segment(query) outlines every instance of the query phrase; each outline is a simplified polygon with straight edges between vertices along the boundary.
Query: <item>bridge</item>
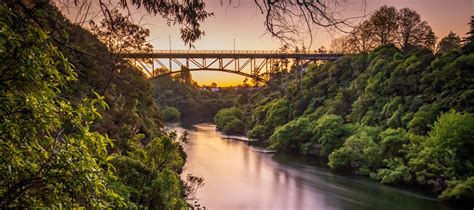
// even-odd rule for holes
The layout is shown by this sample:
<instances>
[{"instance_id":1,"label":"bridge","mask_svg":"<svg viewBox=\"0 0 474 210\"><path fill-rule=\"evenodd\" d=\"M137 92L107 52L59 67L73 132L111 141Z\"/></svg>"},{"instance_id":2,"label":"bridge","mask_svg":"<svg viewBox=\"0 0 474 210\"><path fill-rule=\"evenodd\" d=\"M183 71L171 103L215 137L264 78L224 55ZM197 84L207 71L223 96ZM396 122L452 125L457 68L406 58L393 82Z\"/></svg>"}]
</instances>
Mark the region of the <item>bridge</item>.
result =
<instances>
[{"instance_id":1,"label":"bridge","mask_svg":"<svg viewBox=\"0 0 474 210\"><path fill-rule=\"evenodd\" d=\"M321 61L333 61L343 56L343 54L322 53L312 52L286 52L263 50L157 50L152 52L138 53L119 53L118 55L123 58L128 60L137 66L141 67L144 72L150 77L158 77L186 71L219 71L237 74L255 79L258 81L264 81L283 63L291 63L297 66L302 66L310 62Z\"/></svg>"}]
</instances>

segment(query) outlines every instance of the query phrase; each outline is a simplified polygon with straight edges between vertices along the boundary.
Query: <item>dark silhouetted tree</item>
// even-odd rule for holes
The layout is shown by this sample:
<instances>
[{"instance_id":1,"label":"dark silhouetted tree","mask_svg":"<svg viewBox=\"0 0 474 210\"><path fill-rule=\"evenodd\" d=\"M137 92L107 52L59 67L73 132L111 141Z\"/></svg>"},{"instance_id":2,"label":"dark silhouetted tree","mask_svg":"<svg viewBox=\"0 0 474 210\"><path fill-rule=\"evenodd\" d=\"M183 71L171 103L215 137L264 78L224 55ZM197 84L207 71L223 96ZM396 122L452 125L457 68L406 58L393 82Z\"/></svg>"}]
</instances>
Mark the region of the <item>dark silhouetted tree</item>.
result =
<instances>
[{"instance_id":1,"label":"dark silhouetted tree","mask_svg":"<svg viewBox=\"0 0 474 210\"><path fill-rule=\"evenodd\" d=\"M398 28L398 22L397 24L398 16L397 11L395 7L382 6L380 9L376 10L369 20L370 25L369 26L371 32L375 37L376 41L382 45L386 45L394 42L396 32Z\"/></svg>"},{"instance_id":2,"label":"dark silhouetted tree","mask_svg":"<svg viewBox=\"0 0 474 210\"><path fill-rule=\"evenodd\" d=\"M402 8L398 13L397 22L398 28L397 35L398 45L403 49L407 49L412 46L421 46L425 47L429 49L434 49L436 38L431 28L426 21L422 21L420 15L415 11L408 8Z\"/></svg>"},{"instance_id":3,"label":"dark silhouetted tree","mask_svg":"<svg viewBox=\"0 0 474 210\"><path fill-rule=\"evenodd\" d=\"M348 40L348 46L351 52L367 52L375 48L376 47L378 42L373 35L372 28L372 24L368 21L364 21L355 28L354 29L349 35Z\"/></svg>"},{"instance_id":4,"label":"dark silhouetted tree","mask_svg":"<svg viewBox=\"0 0 474 210\"><path fill-rule=\"evenodd\" d=\"M116 9L115 9L110 12L110 17L102 20L99 25L92 21L90 23L91 28L91 32L97 37L108 47L111 52L120 53L132 52L136 51L145 52L152 52L152 45L145 40L149 36L150 30L133 23L129 18L123 15ZM108 21L111 21L115 24L108 24Z\"/></svg>"},{"instance_id":5,"label":"dark silhouetted tree","mask_svg":"<svg viewBox=\"0 0 474 210\"><path fill-rule=\"evenodd\" d=\"M470 51L474 51L474 16L471 16L471 20L469 24L470 25L470 29L467 33L467 36L463 39L464 45L465 50Z\"/></svg>"},{"instance_id":6,"label":"dark silhouetted tree","mask_svg":"<svg viewBox=\"0 0 474 210\"><path fill-rule=\"evenodd\" d=\"M437 48L437 52L440 53L444 53L451 50L461 48L461 38L456 34L451 31L446 37L442 38L438 44Z\"/></svg>"}]
</instances>

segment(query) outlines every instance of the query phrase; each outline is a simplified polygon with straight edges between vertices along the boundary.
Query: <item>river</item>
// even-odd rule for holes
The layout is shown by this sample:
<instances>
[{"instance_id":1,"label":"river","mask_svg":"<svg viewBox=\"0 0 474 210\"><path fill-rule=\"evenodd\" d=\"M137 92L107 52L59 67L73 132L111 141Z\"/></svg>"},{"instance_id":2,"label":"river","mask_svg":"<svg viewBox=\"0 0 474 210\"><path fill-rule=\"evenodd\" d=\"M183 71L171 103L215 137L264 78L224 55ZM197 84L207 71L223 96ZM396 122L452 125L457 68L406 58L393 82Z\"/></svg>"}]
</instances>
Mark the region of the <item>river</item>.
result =
<instances>
[{"instance_id":1,"label":"river","mask_svg":"<svg viewBox=\"0 0 474 210\"><path fill-rule=\"evenodd\" d=\"M215 130L215 126L211 124L199 124L188 130L190 142L183 147L188 156L183 174L190 173L204 178L205 185L197 191L196 196L200 205L212 210L234 209L238 210L253 209L265 209L303 210L307 209L336 210L382 209L387 210L417 210L430 209L449 210L454 209L432 197L407 190L383 185L364 177L339 175L331 172L327 169L313 164L308 160L303 160L287 155L280 155L264 153L242 141L223 139L221 133ZM184 132L184 128L174 126L167 129L175 130L179 133Z\"/></svg>"}]
</instances>

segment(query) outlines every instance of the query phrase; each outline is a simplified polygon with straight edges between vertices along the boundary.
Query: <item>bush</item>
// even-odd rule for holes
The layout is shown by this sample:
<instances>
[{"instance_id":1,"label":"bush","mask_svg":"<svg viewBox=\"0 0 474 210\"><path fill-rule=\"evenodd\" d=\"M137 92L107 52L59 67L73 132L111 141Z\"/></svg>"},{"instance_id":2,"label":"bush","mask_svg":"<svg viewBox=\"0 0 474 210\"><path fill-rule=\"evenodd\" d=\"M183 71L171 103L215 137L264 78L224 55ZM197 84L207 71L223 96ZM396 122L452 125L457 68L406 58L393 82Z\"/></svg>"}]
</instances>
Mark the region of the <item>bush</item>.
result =
<instances>
[{"instance_id":1,"label":"bush","mask_svg":"<svg viewBox=\"0 0 474 210\"><path fill-rule=\"evenodd\" d=\"M314 138L314 142L318 142L322 147L321 156L327 156L336 149L340 148L343 144L346 137L350 135L349 129L344 125L344 121L341 116L330 114L332 115L324 115L316 121L315 127L313 128Z\"/></svg>"},{"instance_id":2,"label":"bush","mask_svg":"<svg viewBox=\"0 0 474 210\"><path fill-rule=\"evenodd\" d=\"M243 123L242 122L242 117L243 115L241 110L237 108L233 107L234 108L225 108L218 111L214 118L214 121L218 130L228 134L244 134L245 128Z\"/></svg>"},{"instance_id":3,"label":"bush","mask_svg":"<svg viewBox=\"0 0 474 210\"><path fill-rule=\"evenodd\" d=\"M471 176L465 180L461 180L457 181L458 180L449 181L448 184L448 188L444 191L442 193L440 197L443 199L467 199L474 200L474 176Z\"/></svg>"},{"instance_id":4,"label":"bush","mask_svg":"<svg viewBox=\"0 0 474 210\"><path fill-rule=\"evenodd\" d=\"M299 118L296 120L291 121L283 126L278 127L270 138L269 142L270 144L269 148L278 150L287 151L298 151L302 143L310 140L312 135L311 134L311 124L307 118Z\"/></svg>"},{"instance_id":5,"label":"bush","mask_svg":"<svg viewBox=\"0 0 474 210\"><path fill-rule=\"evenodd\" d=\"M251 129L248 133L248 137L252 139L257 139L261 140L266 138L268 132L266 127L262 125L257 125Z\"/></svg>"},{"instance_id":6,"label":"bush","mask_svg":"<svg viewBox=\"0 0 474 210\"><path fill-rule=\"evenodd\" d=\"M380 148L375 141L378 134L376 128L365 126L361 126L355 134L346 139L344 143L343 147L336 150L329 155L329 159L328 166L335 170L344 171L348 171L366 175L370 172L381 167L382 163L382 153Z\"/></svg>"},{"instance_id":7,"label":"bush","mask_svg":"<svg viewBox=\"0 0 474 210\"><path fill-rule=\"evenodd\" d=\"M244 129L244 125L241 120L240 120L236 118L233 118L227 122L222 130L222 132L230 134L243 134Z\"/></svg>"},{"instance_id":8,"label":"bush","mask_svg":"<svg viewBox=\"0 0 474 210\"><path fill-rule=\"evenodd\" d=\"M414 157L410 159L409 165L411 169L415 171L417 181L439 191L443 191L448 184L450 186L444 194L445 198L468 196L470 192L458 190L456 190L462 186L456 187L459 183L454 181L461 180L474 176L474 157L472 154L474 151L474 115L469 113L462 113L452 110L448 112L441 114L429 133L429 137L420 145L421 148L419 152L413 153ZM465 195L459 194L454 192L463 192L468 193Z\"/></svg>"},{"instance_id":9,"label":"bush","mask_svg":"<svg viewBox=\"0 0 474 210\"><path fill-rule=\"evenodd\" d=\"M435 105L431 104L427 104L419 108L418 112L415 113L412 120L408 122L408 127L411 132L419 135L426 134L429 129L429 126L435 121L439 111L439 108Z\"/></svg>"},{"instance_id":10,"label":"bush","mask_svg":"<svg viewBox=\"0 0 474 210\"><path fill-rule=\"evenodd\" d=\"M163 115L166 122L175 122L180 120L180 118L181 114L179 110L173 107L164 107L162 110Z\"/></svg>"}]
</instances>

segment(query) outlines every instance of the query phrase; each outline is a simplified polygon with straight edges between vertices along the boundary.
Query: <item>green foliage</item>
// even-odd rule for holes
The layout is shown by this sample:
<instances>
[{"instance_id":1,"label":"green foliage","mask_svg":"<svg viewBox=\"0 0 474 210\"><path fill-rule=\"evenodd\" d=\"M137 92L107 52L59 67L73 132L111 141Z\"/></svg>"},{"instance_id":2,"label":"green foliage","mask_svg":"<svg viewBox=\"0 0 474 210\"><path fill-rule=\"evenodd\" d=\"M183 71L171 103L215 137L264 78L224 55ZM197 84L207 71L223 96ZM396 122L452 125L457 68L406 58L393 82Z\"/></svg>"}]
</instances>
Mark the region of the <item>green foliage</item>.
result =
<instances>
[{"instance_id":1,"label":"green foliage","mask_svg":"<svg viewBox=\"0 0 474 210\"><path fill-rule=\"evenodd\" d=\"M244 126L241 119L243 118L243 116L242 111L238 108L234 107L232 108L227 108L219 110L215 116L214 119L217 129L229 134L243 134L244 132Z\"/></svg>"},{"instance_id":2,"label":"green foliage","mask_svg":"<svg viewBox=\"0 0 474 210\"><path fill-rule=\"evenodd\" d=\"M2 207L106 207L112 205L122 206L121 197L108 187L108 181L114 179L108 157L107 146L112 142L104 135L91 131L90 127L95 119L99 117L98 108L107 106L102 98L85 99L83 103L75 105L59 96L60 90L76 78L73 67L59 50L52 45L50 37L42 30L30 25L28 21L18 16L7 8L0 6L0 52L0 60L4 61L0 67L1 83L0 90L0 115L2 119L0 126L0 202Z\"/></svg>"},{"instance_id":3,"label":"green foliage","mask_svg":"<svg viewBox=\"0 0 474 210\"><path fill-rule=\"evenodd\" d=\"M320 155L323 156L327 156L337 149L342 146L346 137L350 135L350 132L346 125L344 125L344 121L342 117L337 115L324 115L316 121L315 125L312 129L313 137L313 142L316 142L322 146L322 149Z\"/></svg>"},{"instance_id":4,"label":"green foliage","mask_svg":"<svg viewBox=\"0 0 474 210\"><path fill-rule=\"evenodd\" d=\"M120 188L125 189L119 192L127 199L128 206L147 207L157 207L161 209L178 209L186 206L186 201L182 198L183 190L181 187L183 185L179 175L182 166L184 165L185 157L180 151L180 144L176 140L176 134L169 134L152 140L146 147L142 148L139 142L140 137L130 140L132 145L136 145L130 151L127 156L121 155L114 155L111 160L115 168L120 182L116 183Z\"/></svg>"},{"instance_id":5,"label":"green foliage","mask_svg":"<svg viewBox=\"0 0 474 210\"><path fill-rule=\"evenodd\" d=\"M333 169L341 171L351 171L359 174L363 174L368 175L371 170L379 168L382 164L381 156L382 152L380 148L376 142L376 138L378 134L378 129L371 127L361 126L353 135L347 138L342 147L336 150L329 155L329 160L328 165Z\"/></svg>"},{"instance_id":6,"label":"green foliage","mask_svg":"<svg viewBox=\"0 0 474 210\"><path fill-rule=\"evenodd\" d=\"M43 207L47 208L76 207L93 208L116 207L155 207L163 209L180 209L186 206L186 191L180 177L185 155L174 134L167 134L160 131L161 122L158 108L154 104L151 92L151 86L141 72L109 52L106 47L87 31L66 21L54 7L47 3L39 3L32 12L11 2L12 8L0 7L0 59L2 63L0 67L0 115L2 119L0 123L0 202L2 207ZM101 96L94 95L93 91L99 92Z\"/></svg>"},{"instance_id":7,"label":"green foliage","mask_svg":"<svg viewBox=\"0 0 474 210\"><path fill-rule=\"evenodd\" d=\"M460 179L474 175L474 168L473 164L474 160L472 154L474 146L472 140L474 137L474 114L462 113L452 111L445 113L440 116L429 133L429 137L422 143L420 151L410 160L409 165L416 173L416 178L420 183L431 186L435 189L441 190L446 189L447 181Z\"/></svg>"},{"instance_id":8,"label":"green foliage","mask_svg":"<svg viewBox=\"0 0 474 210\"><path fill-rule=\"evenodd\" d=\"M180 114L179 110L173 107L167 107L169 106L165 107L160 111L163 113L164 119L165 121L170 122L175 122L180 120L181 112Z\"/></svg>"},{"instance_id":9,"label":"green foliage","mask_svg":"<svg viewBox=\"0 0 474 210\"><path fill-rule=\"evenodd\" d=\"M442 193L440 197L443 199L457 199L459 200L464 199L468 199L472 200L474 197L474 176L472 176L464 180L456 180L448 181L448 186L446 190Z\"/></svg>"},{"instance_id":10,"label":"green foliage","mask_svg":"<svg viewBox=\"0 0 474 210\"><path fill-rule=\"evenodd\" d=\"M407 133L404 129L400 128L395 129L389 128L382 132L381 132L379 136L380 140L380 145L383 151L385 157L396 157L404 155L403 151L405 146L409 143L409 137Z\"/></svg>"},{"instance_id":11,"label":"green foliage","mask_svg":"<svg viewBox=\"0 0 474 210\"><path fill-rule=\"evenodd\" d=\"M179 110L181 114L181 120L184 122L210 122L220 109L231 107L233 106L237 94L241 94L245 90L241 89L236 90L233 88L220 88L220 90L216 92L212 92L203 88L198 87L195 82L191 82L189 71L187 73L178 75L175 77L167 76L151 79L150 82L153 88L153 100L162 107L173 107Z\"/></svg>"},{"instance_id":12,"label":"green foliage","mask_svg":"<svg viewBox=\"0 0 474 210\"><path fill-rule=\"evenodd\" d=\"M281 98L283 99L278 99L273 101L269 103L265 106L266 113L265 120L264 124L269 126L273 128L277 128L276 127L284 124L288 121L289 117L289 101L285 98Z\"/></svg>"},{"instance_id":13,"label":"green foliage","mask_svg":"<svg viewBox=\"0 0 474 210\"><path fill-rule=\"evenodd\" d=\"M375 47L374 41L387 44L366 53L343 57L336 61L308 66L302 79L283 72L271 80L288 92L280 93L267 87L246 96L245 104L237 104L244 112L244 119L251 127L248 135L252 138L262 139L270 148L285 151L298 152L305 155L314 155L324 158L329 157L328 167L341 172L363 174L387 184L412 184L422 186L438 194L447 190L443 198L452 199L472 199L471 186L469 179L474 172L472 155L473 123L471 118L474 111L474 52L471 44L466 44L462 49L436 53L431 52L433 37L431 30L415 11L404 9L398 11L394 8L385 7L373 15L369 23L360 25L356 35L369 38L362 40L355 40L356 47L364 51ZM410 16L421 31L414 31L402 23L410 23ZM385 25L384 18L396 21L398 25ZM362 34L375 29L376 36ZM397 15L404 15L404 21L397 19ZM458 110L445 113L440 117L440 113L452 110ZM398 40L404 36L409 39ZM420 33L427 37L418 37Z\"/></svg>"},{"instance_id":14,"label":"green foliage","mask_svg":"<svg viewBox=\"0 0 474 210\"><path fill-rule=\"evenodd\" d=\"M404 164L400 158L394 158L396 159L391 159L385 162L387 168L383 168L378 170L375 179L380 180L381 183L388 184L395 184L400 183L403 181L409 182L407 181L411 180L409 179L410 175L410 171L408 167Z\"/></svg>"},{"instance_id":15,"label":"green foliage","mask_svg":"<svg viewBox=\"0 0 474 210\"><path fill-rule=\"evenodd\" d=\"M244 128L245 130L244 125L241 120L236 118L232 118L231 120L227 122L222 130L224 133L235 134L243 134Z\"/></svg>"},{"instance_id":16,"label":"green foliage","mask_svg":"<svg viewBox=\"0 0 474 210\"><path fill-rule=\"evenodd\" d=\"M249 138L253 139L257 139L264 140L268 134L267 135L268 131L267 131L268 129L264 126L259 124L255 126L247 133L247 134Z\"/></svg>"},{"instance_id":17,"label":"green foliage","mask_svg":"<svg viewBox=\"0 0 474 210\"><path fill-rule=\"evenodd\" d=\"M301 144L305 142L310 140L312 135L311 129L311 125L308 119L303 117L295 120L291 121L286 124L282 126L277 127L272 135L269 140L270 145L269 148L284 151L298 151Z\"/></svg>"}]
</instances>

